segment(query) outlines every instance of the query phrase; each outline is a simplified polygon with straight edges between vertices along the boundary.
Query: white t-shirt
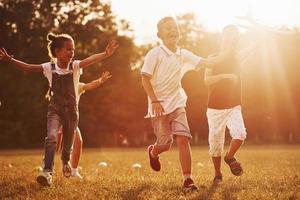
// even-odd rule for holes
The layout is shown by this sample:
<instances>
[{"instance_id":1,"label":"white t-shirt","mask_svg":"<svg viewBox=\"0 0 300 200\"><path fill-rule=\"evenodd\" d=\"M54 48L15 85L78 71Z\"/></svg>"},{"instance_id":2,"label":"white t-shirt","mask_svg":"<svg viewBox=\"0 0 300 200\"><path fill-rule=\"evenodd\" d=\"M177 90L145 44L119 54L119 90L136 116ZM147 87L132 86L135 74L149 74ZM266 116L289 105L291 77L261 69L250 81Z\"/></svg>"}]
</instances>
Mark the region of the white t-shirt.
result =
<instances>
[{"instance_id":1,"label":"white t-shirt","mask_svg":"<svg viewBox=\"0 0 300 200\"><path fill-rule=\"evenodd\" d=\"M195 70L201 59L201 57L195 55L191 52L185 49L181 49L177 48L177 51L174 53L165 46L161 45L150 50L145 57L144 64L141 70L141 74L151 77L150 81L157 99L162 102L161 103L165 111L164 115L172 112L177 108L186 106L187 97L181 85L181 80L185 73L190 70ZM148 96L148 113L145 117L153 117L152 108L152 104L150 99Z\"/></svg>"},{"instance_id":2,"label":"white t-shirt","mask_svg":"<svg viewBox=\"0 0 300 200\"><path fill-rule=\"evenodd\" d=\"M75 60L74 62L73 60L73 77L76 99L77 103L79 100L80 93L79 92L79 83L80 75L82 75L82 70L79 66L80 61L79 60ZM52 77L51 62L46 63L42 64L44 76L48 79L49 87L53 86L52 85ZM72 70L69 70L69 65L67 69L65 69L59 68L57 64L55 64L55 72L62 75L67 74L72 72Z\"/></svg>"}]
</instances>

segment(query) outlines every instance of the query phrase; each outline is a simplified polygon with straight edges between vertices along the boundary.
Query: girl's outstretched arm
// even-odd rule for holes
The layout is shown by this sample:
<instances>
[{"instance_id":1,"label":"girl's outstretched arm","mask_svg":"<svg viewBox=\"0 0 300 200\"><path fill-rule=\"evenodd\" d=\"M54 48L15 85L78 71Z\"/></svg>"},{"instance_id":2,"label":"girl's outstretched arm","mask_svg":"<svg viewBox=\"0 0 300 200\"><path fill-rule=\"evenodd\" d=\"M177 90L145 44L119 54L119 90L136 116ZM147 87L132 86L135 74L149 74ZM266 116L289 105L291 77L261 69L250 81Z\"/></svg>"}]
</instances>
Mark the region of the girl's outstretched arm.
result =
<instances>
[{"instance_id":1,"label":"girl's outstretched arm","mask_svg":"<svg viewBox=\"0 0 300 200\"><path fill-rule=\"evenodd\" d=\"M113 76L109 73L111 72L106 71L104 72L103 72L100 78L93 81L84 85L83 88L84 91L87 91L92 90L97 88L105 82L110 78Z\"/></svg>"},{"instance_id":2,"label":"girl's outstretched arm","mask_svg":"<svg viewBox=\"0 0 300 200\"><path fill-rule=\"evenodd\" d=\"M43 69L42 65L38 64L28 64L19 60L13 58L13 56L8 54L6 50L3 48L1 48L0 51L0 60L2 60L8 62L9 62L15 65L22 70L26 71L37 72L42 72L43 70Z\"/></svg>"},{"instance_id":3,"label":"girl's outstretched arm","mask_svg":"<svg viewBox=\"0 0 300 200\"><path fill-rule=\"evenodd\" d=\"M8 54L6 50L3 48L1 48L0 51L0 60L4 61L9 62L15 65L22 70L27 71L38 72L42 72L43 70L43 68L41 64L28 64L19 60L13 58L13 56Z\"/></svg>"},{"instance_id":4,"label":"girl's outstretched arm","mask_svg":"<svg viewBox=\"0 0 300 200\"><path fill-rule=\"evenodd\" d=\"M118 47L119 46L116 41L117 40L111 40L106 47L105 52L100 53L90 56L85 59L81 60L79 64L80 67L83 68L87 67L97 62L99 62L112 55Z\"/></svg>"}]
</instances>

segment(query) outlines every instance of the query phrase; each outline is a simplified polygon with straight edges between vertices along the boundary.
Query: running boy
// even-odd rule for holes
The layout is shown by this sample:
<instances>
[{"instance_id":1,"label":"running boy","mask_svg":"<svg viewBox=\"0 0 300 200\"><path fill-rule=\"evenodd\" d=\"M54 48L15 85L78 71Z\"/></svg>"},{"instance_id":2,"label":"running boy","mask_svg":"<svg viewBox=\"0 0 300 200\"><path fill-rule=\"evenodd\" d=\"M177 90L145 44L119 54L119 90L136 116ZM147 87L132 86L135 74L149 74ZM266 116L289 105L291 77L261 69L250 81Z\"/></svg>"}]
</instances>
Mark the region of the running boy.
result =
<instances>
[{"instance_id":1,"label":"running boy","mask_svg":"<svg viewBox=\"0 0 300 200\"><path fill-rule=\"evenodd\" d=\"M225 138L225 129L228 128L232 138L229 149L224 158L224 160L228 165L232 173L236 176L242 175L243 171L240 162L238 162L234 156L243 143L246 138L246 130L241 111L241 81L240 74L241 70L240 67L245 55L249 55L251 48L249 48L245 51L238 51L237 49L239 32L236 26L232 25L228 25L223 30L221 49L231 46L232 47L231 52L228 57L222 62L218 64L213 68L206 68L204 80L206 85L208 85L209 93L207 114L209 129L209 153L212 158L215 170L215 176L213 181L216 185L222 181L221 164L221 155L223 151Z\"/></svg>"},{"instance_id":2,"label":"running boy","mask_svg":"<svg viewBox=\"0 0 300 200\"><path fill-rule=\"evenodd\" d=\"M144 64L141 71L143 86L148 96L148 113L146 117L151 117L153 129L157 139L155 144L148 147L148 152L151 168L156 171L160 171L161 166L159 160L159 155L164 152L169 150L173 142L173 135L175 135L178 148L182 172L184 179L183 188L193 190L198 189L191 177L191 151L189 141L191 137L185 110L187 97L181 85L181 80L184 74L189 70L198 69L202 67L207 67L215 65L224 59L229 51L222 51L219 56L213 58L203 59L184 49L180 49L177 45L179 38L179 32L177 24L174 18L170 17L164 17L158 22L157 27L158 31L157 36L161 39L163 44L150 50L145 57Z\"/></svg>"},{"instance_id":3,"label":"running boy","mask_svg":"<svg viewBox=\"0 0 300 200\"><path fill-rule=\"evenodd\" d=\"M19 68L26 71L43 72L49 83L51 100L48 106L47 123L47 136L45 140L45 145L44 166L43 173L37 177L37 182L42 185L49 186L52 184L52 178L54 159L58 129L62 126L64 132L63 137L62 153L61 157L63 164L63 173L65 177L71 177L71 168L69 163L72 144L73 145L74 133L78 123L78 107L76 99L78 96L78 89L80 73L80 68L85 68L110 56L114 53L118 46L114 40L107 45L105 52L101 53L95 54L83 60L77 60L73 61L74 51L74 40L70 35L66 34L55 35L51 33L47 35L48 43L48 49L49 55L52 61L44 64L28 64L13 58L12 56L8 54L3 47L0 51L0 60L7 61L15 65Z\"/></svg>"}]
</instances>

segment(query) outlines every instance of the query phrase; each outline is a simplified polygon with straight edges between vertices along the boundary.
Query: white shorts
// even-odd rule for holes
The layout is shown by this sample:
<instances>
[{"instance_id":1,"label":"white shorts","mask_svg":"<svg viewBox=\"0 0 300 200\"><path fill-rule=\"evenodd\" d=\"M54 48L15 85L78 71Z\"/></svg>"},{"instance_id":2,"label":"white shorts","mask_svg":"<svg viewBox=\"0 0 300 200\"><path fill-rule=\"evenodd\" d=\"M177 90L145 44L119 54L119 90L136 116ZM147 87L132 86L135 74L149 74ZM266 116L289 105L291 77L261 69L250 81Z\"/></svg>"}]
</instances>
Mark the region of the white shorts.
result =
<instances>
[{"instance_id":1,"label":"white shorts","mask_svg":"<svg viewBox=\"0 0 300 200\"><path fill-rule=\"evenodd\" d=\"M245 140L247 135L241 111L241 107L240 105L229 109L214 109L208 108L207 110L207 114L209 130L209 139L208 137L209 145L209 154L214 157L216 157L221 156L221 155L223 151L225 139L225 133L226 125L229 130L230 134L233 139Z\"/></svg>"}]
</instances>

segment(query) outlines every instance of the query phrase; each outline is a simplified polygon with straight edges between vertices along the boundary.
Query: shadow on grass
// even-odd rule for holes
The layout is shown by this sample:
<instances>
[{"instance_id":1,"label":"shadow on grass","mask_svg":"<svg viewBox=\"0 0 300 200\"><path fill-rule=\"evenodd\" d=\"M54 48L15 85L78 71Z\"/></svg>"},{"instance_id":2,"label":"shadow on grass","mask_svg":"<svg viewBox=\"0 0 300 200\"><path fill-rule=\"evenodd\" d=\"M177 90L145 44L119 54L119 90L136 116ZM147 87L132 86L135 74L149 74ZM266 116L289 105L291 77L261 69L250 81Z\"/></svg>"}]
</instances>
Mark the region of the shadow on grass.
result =
<instances>
[{"instance_id":1,"label":"shadow on grass","mask_svg":"<svg viewBox=\"0 0 300 200\"><path fill-rule=\"evenodd\" d=\"M220 197L220 199L227 200L236 200L235 194L242 189L240 186L236 185L226 185L223 183L219 184L212 184L208 187L203 186L199 188L198 194L194 197L189 199L198 200L212 200L216 198L215 194L217 189L220 194L216 195Z\"/></svg>"},{"instance_id":2,"label":"shadow on grass","mask_svg":"<svg viewBox=\"0 0 300 200\"><path fill-rule=\"evenodd\" d=\"M123 200L135 200L142 199L138 196L144 191L148 191L151 187L151 185L149 184L142 184L137 187L131 188L127 190L120 192L120 195Z\"/></svg>"}]
</instances>

